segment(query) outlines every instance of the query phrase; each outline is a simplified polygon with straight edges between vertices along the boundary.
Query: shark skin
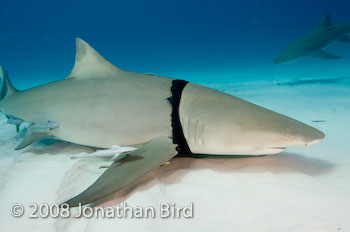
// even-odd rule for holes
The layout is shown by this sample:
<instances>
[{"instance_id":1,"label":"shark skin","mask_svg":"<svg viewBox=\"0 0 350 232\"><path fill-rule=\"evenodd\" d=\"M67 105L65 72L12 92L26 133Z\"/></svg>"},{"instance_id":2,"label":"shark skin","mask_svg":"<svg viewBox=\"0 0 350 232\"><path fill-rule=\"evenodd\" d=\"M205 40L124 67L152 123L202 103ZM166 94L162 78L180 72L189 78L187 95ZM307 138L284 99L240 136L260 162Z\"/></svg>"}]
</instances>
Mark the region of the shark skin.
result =
<instances>
[{"instance_id":1,"label":"shark skin","mask_svg":"<svg viewBox=\"0 0 350 232\"><path fill-rule=\"evenodd\" d=\"M88 188L80 194L65 202L70 207L92 203L120 190L152 170L162 165L177 154L177 145L173 142L172 113L173 107L169 100L172 96L171 90L174 79L160 76L130 72L118 68L106 60L89 45L81 39L76 39L77 47L75 65L70 75L65 79L22 91L16 90L9 81L7 73L0 67L0 76L2 80L2 87L0 95L0 111L8 116L31 123L23 142L15 149L21 149L45 137L51 137L61 140L92 147L109 149L117 145L137 148L122 159L118 159ZM222 92L189 82L183 89L177 112L184 136L191 152L195 154L230 155L257 155L278 153L290 146L302 146L314 144L322 140L325 136L321 131L288 117L266 109Z\"/></svg>"},{"instance_id":2,"label":"shark skin","mask_svg":"<svg viewBox=\"0 0 350 232\"><path fill-rule=\"evenodd\" d=\"M293 62L298 60L304 57L309 56L321 58L326 59L341 59L342 57L331 54L325 51L325 49L334 45L340 42L350 43L350 24L339 24L333 25L331 22L329 13L322 20L320 24L310 32L297 40L289 46L282 51L274 60L274 64L284 64Z\"/></svg>"}]
</instances>

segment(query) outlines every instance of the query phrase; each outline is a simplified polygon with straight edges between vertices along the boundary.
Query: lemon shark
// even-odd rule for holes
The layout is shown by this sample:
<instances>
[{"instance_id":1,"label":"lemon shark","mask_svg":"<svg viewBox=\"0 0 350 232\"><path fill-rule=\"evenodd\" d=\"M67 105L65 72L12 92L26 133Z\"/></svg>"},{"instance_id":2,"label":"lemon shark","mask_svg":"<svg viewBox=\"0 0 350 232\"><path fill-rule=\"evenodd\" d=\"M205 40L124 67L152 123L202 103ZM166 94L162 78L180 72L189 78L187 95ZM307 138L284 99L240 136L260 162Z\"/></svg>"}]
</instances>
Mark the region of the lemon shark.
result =
<instances>
[{"instance_id":1,"label":"lemon shark","mask_svg":"<svg viewBox=\"0 0 350 232\"><path fill-rule=\"evenodd\" d=\"M310 32L297 40L285 49L275 58L274 63L277 64L289 63L290 62L295 61L306 56L310 56L315 57L326 59L341 59L341 56L334 55L324 50L325 49L338 43L339 42L343 42L350 43L350 24L344 24L332 25L329 12L322 20L320 24Z\"/></svg>"},{"instance_id":2,"label":"lemon shark","mask_svg":"<svg viewBox=\"0 0 350 232\"><path fill-rule=\"evenodd\" d=\"M83 40L76 39L76 56L74 68L65 79L22 91L16 90L9 81L7 73L1 68L0 73L3 81L0 97L0 110L9 118L8 122L18 126L23 122L29 122L25 137L16 149L21 149L43 138L51 137L77 144L111 150L106 152L119 154L121 147L126 146L127 155L114 161L104 173L86 190L66 202L70 206L89 204L120 190L142 176L179 154L248 155L255 155L279 153L287 147L311 145L324 139L324 134L316 129L293 119L216 90L181 80L149 74L143 74L122 70L109 62ZM98 150L96 154L100 156L106 154Z\"/></svg>"}]
</instances>

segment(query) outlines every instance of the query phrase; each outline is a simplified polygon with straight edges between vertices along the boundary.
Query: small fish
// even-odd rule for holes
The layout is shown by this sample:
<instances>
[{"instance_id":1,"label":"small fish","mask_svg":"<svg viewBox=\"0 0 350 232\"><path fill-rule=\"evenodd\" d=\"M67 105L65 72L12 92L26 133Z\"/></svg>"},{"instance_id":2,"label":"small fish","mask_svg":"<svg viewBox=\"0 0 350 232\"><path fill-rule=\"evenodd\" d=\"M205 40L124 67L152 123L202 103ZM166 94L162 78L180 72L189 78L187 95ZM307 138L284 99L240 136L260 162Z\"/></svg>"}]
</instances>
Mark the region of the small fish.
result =
<instances>
[{"instance_id":1,"label":"small fish","mask_svg":"<svg viewBox=\"0 0 350 232\"><path fill-rule=\"evenodd\" d=\"M100 150L96 150L98 151L88 154L78 154L71 157L72 158L74 159L79 158L97 158L95 157L103 158L107 158L111 157L110 161L115 161L120 155L128 153L137 149L138 148L130 147L121 147L117 145L113 145L110 149Z\"/></svg>"},{"instance_id":2,"label":"small fish","mask_svg":"<svg viewBox=\"0 0 350 232\"><path fill-rule=\"evenodd\" d=\"M314 120L311 122L326 122L326 120Z\"/></svg>"},{"instance_id":3,"label":"small fish","mask_svg":"<svg viewBox=\"0 0 350 232\"><path fill-rule=\"evenodd\" d=\"M52 129L57 128L59 125L57 123L48 121L48 123L40 124L36 124L32 126L32 129L46 129L44 128Z\"/></svg>"}]
</instances>

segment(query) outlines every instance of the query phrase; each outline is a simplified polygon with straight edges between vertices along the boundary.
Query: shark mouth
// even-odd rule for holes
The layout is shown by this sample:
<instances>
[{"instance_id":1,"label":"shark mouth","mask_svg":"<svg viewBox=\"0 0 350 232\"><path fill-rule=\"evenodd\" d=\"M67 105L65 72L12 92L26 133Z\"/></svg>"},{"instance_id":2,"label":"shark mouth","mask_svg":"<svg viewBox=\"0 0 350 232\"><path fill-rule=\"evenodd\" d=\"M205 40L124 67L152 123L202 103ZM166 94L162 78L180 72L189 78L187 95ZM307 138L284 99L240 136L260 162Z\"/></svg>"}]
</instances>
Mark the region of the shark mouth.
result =
<instances>
[{"instance_id":1,"label":"shark mouth","mask_svg":"<svg viewBox=\"0 0 350 232\"><path fill-rule=\"evenodd\" d=\"M253 153L253 155L263 155L276 154L284 151L285 149L285 147L273 147L271 148L267 148L259 150L255 150Z\"/></svg>"},{"instance_id":2,"label":"shark mouth","mask_svg":"<svg viewBox=\"0 0 350 232\"><path fill-rule=\"evenodd\" d=\"M307 143L308 144L304 144L307 146L319 143L320 142L324 139L322 138L318 139L316 139L312 141Z\"/></svg>"},{"instance_id":3,"label":"shark mouth","mask_svg":"<svg viewBox=\"0 0 350 232\"><path fill-rule=\"evenodd\" d=\"M252 155L264 155L275 154L283 152L286 148L287 147L273 147L269 148L266 148L258 150L253 151ZM307 146L312 145L320 142L324 139L322 138L318 139L316 139L311 141L307 143L302 144L305 146ZM301 146L303 145L298 145Z\"/></svg>"}]
</instances>

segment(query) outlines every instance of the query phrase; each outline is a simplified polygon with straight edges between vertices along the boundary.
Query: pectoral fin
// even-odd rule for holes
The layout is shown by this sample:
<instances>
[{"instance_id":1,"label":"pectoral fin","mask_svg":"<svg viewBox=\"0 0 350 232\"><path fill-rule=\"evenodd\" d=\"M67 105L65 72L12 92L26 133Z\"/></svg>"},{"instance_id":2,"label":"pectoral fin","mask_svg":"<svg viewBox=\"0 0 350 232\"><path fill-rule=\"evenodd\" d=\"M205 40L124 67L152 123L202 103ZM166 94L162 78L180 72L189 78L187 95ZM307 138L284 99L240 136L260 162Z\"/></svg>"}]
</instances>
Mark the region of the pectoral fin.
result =
<instances>
[{"instance_id":1,"label":"pectoral fin","mask_svg":"<svg viewBox=\"0 0 350 232\"><path fill-rule=\"evenodd\" d=\"M88 204L94 202L120 190L152 170L160 166L169 160L177 154L176 147L170 138L158 138L160 139L153 140L141 146L135 151L131 153L124 159L115 161L93 184L80 194L65 202L67 204L71 207L75 207L79 205L79 202L82 205Z\"/></svg>"},{"instance_id":2,"label":"pectoral fin","mask_svg":"<svg viewBox=\"0 0 350 232\"><path fill-rule=\"evenodd\" d=\"M341 56L337 56L329 53L323 50L317 50L312 52L308 55L315 57L326 59L339 59L343 58Z\"/></svg>"},{"instance_id":3,"label":"pectoral fin","mask_svg":"<svg viewBox=\"0 0 350 232\"><path fill-rule=\"evenodd\" d=\"M51 137L51 129L58 127L58 125L54 123L48 123L46 124L42 124L38 125L34 124L28 127L27 130L25 137L21 143L15 148L15 150L19 150L26 147L39 140L46 137Z\"/></svg>"}]
</instances>

